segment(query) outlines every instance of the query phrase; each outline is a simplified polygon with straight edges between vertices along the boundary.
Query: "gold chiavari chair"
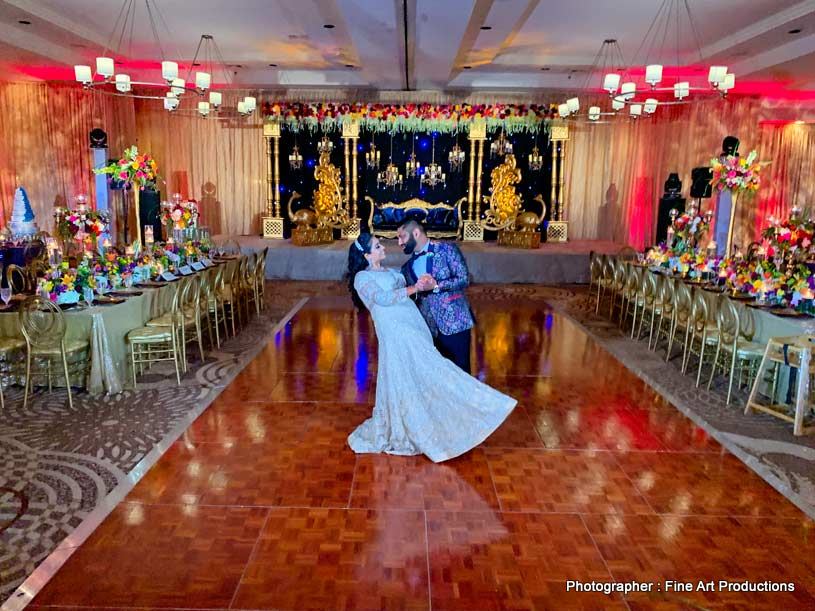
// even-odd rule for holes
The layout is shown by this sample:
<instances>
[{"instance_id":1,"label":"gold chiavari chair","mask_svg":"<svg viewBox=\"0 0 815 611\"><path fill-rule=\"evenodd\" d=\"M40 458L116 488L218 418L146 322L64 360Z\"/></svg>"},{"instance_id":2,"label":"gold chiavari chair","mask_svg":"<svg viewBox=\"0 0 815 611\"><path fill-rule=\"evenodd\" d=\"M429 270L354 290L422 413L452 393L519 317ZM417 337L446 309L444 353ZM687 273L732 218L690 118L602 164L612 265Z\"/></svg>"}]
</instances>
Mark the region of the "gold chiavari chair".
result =
<instances>
[{"instance_id":1,"label":"gold chiavari chair","mask_svg":"<svg viewBox=\"0 0 815 611\"><path fill-rule=\"evenodd\" d=\"M221 343L220 332L220 325L222 321L224 325L224 334L228 338L228 331L224 304L221 298L224 274L226 267L222 265L215 268L210 268L211 280L208 291L205 295L208 315L212 321L214 328L217 347L220 348Z\"/></svg>"},{"instance_id":2,"label":"gold chiavari chair","mask_svg":"<svg viewBox=\"0 0 815 611\"><path fill-rule=\"evenodd\" d=\"M624 292L626 287L627 271L627 264L619 258L615 258L612 263L613 267L613 278L610 291L611 295L609 307L609 319L613 320L617 302L619 302L621 312L620 315L622 319L622 309L624 298Z\"/></svg>"},{"instance_id":3,"label":"gold chiavari chair","mask_svg":"<svg viewBox=\"0 0 815 611\"><path fill-rule=\"evenodd\" d=\"M681 370L685 373L689 364L691 355L695 354L699 355L699 361L696 380L696 387L700 386L702 370L704 364L706 348L715 346L718 341L718 328L707 301L705 293L700 289L694 289L692 293L692 304L690 322L686 334L686 347L683 357L683 366ZM694 350L697 338L699 339L699 351Z\"/></svg>"},{"instance_id":4,"label":"gold chiavari chair","mask_svg":"<svg viewBox=\"0 0 815 611\"><path fill-rule=\"evenodd\" d=\"M137 372L142 375L145 364L149 368L153 363L165 361L173 361L178 385L180 381L183 355L181 343L181 330L183 323L180 313L179 303L182 286L180 282L172 286L168 309L162 316L166 316L164 326L146 324L142 327L131 330L125 337L130 349L133 385L135 390L137 386Z\"/></svg>"},{"instance_id":5,"label":"gold chiavari chair","mask_svg":"<svg viewBox=\"0 0 815 611\"><path fill-rule=\"evenodd\" d=\"M21 331L26 343L26 366L24 404L25 409L32 384L32 375L47 375L49 392L52 386L52 360L60 358L66 382L69 407L73 407L71 391L71 373L83 375L82 385L88 369L90 344L88 340L66 339L67 327L63 312L53 303L38 296L32 296L21 304L18 316ZM86 358L69 366L68 356L85 352ZM34 369L41 361L45 361L46 369L44 374L36 373Z\"/></svg>"},{"instance_id":6,"label":"gold chiavari chair","mask_svg":"<svg viewBox=\"0 0 815 611\"><path fill-rule=\"evenodd\" d=\"M620 320L620 328L625 329L625 324L632 307L636 308L636 302L641 283L642 269L630 264L626 264L627 274L624 289L622 293L622 308Z\"/></svg>"},{"instance_id":7,"label":"gold chiavari chair","mask_svg":"<svg viewBox=\"0 0 815 611\"><path fill-rule=\"evenodd\" d=\"M598 285L602 276L602 267L603 265L602 256L593 251L590 254L590 274L589 295L593 295L593 289L595 285Z\"/></svg>"},{"instance_id":8,"label":"gold chiavari chair","mask_svg":"<svg viewBox=\"0 0 815 611\"><path fill-rule=\"evenodd\" d=\"M225 267L220 286L218 288L218 298L224 311L225 321L228 321L231 326L232 336L235 337L237 333L236 328L236 318L239 307L239 300L237 287L238 261L230 261ZM228 306L228 320L226 315Z\"/></svg>"},{"instance_id":9,"label":"gold chiavari chair","mask_svg":"<svg viewBox=\"0 0 815 611\"><path fill-rule=\"evenodd\" d=\"M742 308L738 308L725 294L718 297L717 328L718 332L715 355L713 361L713 365L707 387L709 391L719 365L723 372L727 372L728 378L728 390L726 404L730 403L735 372L738 363L739 375L739 383L741 383L743 374L747 371L748 384L752 383L752 379L757 365L759 364L764 353L764 346L744 337L742 330L743 320L751 315Z\"/></svg>"},{"instance_id":10,"label":"gold chiavari chair","mask_svg":"<svg viewBox=\"0 0 815 611\"><path fill-rule=\"evenodd\" d=\"M649 337L649 349L656 350L663 333L663 323L665 327L664 336L667 342L674 314L675 292L677 284L682 282L674 278L664 277L659 285L657 299L660 304L659 311L659 317L655 334L652 333L653 337L653 346L651 343L651 337Z\"/></svg>"},{"instance_id":11,"label":"gold chiavari chair","mask_svg":"<svg viewBox=\"0 0 815 611\"><path fill-rule=\"evenodd\" d=\"M613 257L609 257L605 255L601 255L601 261L602 263L600 279L597 286L597 297L595 313L599 315L601 301L605 297L606 291L610 289L613 283L614 277Z\"/></svg>"},{"instance_id":12,"label":"gold chiavari chair","mask_svg":"<svg viewBox=\"0 0 815 611\"><path fill-rule=\"evenodd\" d=\"M250 319L251 307L255 302L255 290L254 285L255 267L257 264L258 257L257 253L252 253L245 257L242 263L239 278L241 290L242 303L245 307L246 322Z\"/></svg>"},{"instance_id":13,"label":"gold chiavari chair","mask_svg":"<svg viewBox=\"0 0 815 611\"><path fill-rule=\"evenodd\" d=\"M6 268L6 278L8 286L12 289L13 293L18 294L29 292L30 282L30 277L24 268L14 264L9 264Z\"/></svg>"},{"instance_id":14,"label":"gold chiavari chair","mask_svg":"<svg viewBox=\"0 0 815 611\"><path fill-rule=\"evenodd\" d=\"M163 327L174 326L179 335L178 343L182 357L182 369L185 373L188 369L188 361L186 347L187 341L197 341L201 361L204 361L203 341L200 310L200 280L198 276L191 276L183 279L179 291L178 307L175 312L169 312L147 322L146 327Z\"/></svg>"},{"instance_id":15,"label":"gold chiavari chair","mask_svg":"<svg viewBox=\"0 0 815 611\"><path fill-rule=\"evenodd\" d=\"M666 352L666 362L670 360L675 339L678 331L683 333L684 342L686 343L691 316L692 298L690 287L683 282L676 282L674 286L674 296L672 312L668 337L668 344ZM683 363L684 365L685 347L683 343Z\"/></svg>"},{"instance_id":16,"label":"gold chiavari chair","mask_svg":"<svg viewBox=\"0 0 815 611\"><path fill-rule=\"evenodd\" d=\"M216 336L213 331L213 316L209 308L209 304L214 292L214 282L217 272L217 268L208 268L200 273L200 297L199 306L202 325L206 324L210 348L220 347L219 340L216 345Z\"/></svg>"},{"instance_id":17,"label":"gold chiavari chair","mask_svg":"<svg viewBox=\"0 0 815 611\"><path fill-rule=\"evenodd\" d=\"M660 282L664 279L659 275L659 282L656 275L652 273L646 273L643 277L644 280L641 292L642 300L639 323L636 334L636 339L640 339L646 316L649 318L649 348L653 334L653 329L656 318L660 314L662 305L659 300L660 296Z\"/></svg>"},{"instance_id":18,"label":"gold chiavari chair","mask_svg":"<svg viewBox=\"0 0 815 611\"><path fill-rule=\"evenodd\" d=\"M622 261L629 262L636 261L639 254L637 250L630 246L624 246L616 255L617 259Z\"/></svg>"},{"instance_id":19,"label":"gold chiavari chair","mask_svg":"<svg viewBox=\"0 0 815 611\"><path fill-rule=\"evenodd\" d=\"M256 312L258 316L265 308L265 278L266 262L269 248L265 247L258 256L254 271L253 286L254 299L256 306Z\"/></svg>"}]
</instances>

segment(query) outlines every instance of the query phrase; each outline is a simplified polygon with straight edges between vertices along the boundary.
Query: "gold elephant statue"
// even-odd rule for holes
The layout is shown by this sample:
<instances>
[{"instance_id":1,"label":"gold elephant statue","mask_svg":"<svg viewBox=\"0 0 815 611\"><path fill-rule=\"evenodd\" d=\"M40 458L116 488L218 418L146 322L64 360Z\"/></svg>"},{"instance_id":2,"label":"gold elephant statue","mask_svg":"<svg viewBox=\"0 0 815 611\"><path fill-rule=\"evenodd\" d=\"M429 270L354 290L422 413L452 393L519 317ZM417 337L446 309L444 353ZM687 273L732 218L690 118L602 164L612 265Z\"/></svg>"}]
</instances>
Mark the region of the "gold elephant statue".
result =
<instances>
[{"instance_id":1,"label":"gold elephant statue","mask_svg":"<svg viewBox=\"0 0 815 611\"><path fill-rule=\"evenodd\" d=\"M527 232L536 232L539 226L540 226L541 220L536 213L529 211L525 211L516 216L514 224L514 228L516 231Z\"/></svg>"}]
</instances>

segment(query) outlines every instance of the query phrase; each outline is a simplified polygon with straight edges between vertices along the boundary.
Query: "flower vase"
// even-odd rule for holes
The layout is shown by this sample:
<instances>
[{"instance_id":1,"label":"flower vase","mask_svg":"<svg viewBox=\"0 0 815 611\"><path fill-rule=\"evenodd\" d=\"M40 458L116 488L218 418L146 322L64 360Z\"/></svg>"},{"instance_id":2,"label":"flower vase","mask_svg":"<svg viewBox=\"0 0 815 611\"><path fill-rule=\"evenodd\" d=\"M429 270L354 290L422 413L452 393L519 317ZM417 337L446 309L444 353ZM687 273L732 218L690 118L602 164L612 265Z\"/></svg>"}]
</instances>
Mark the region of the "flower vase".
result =
<instances>
[{"instance_id":1,"label":"flower vase","mask_svg":"<svg viewBox=\"0 0 815 611\"><path fill-rule=\"evenodd\" d=\"M731 191L731 203L727 236L725 256L731 256L732 252L735 222L737 209L740 197L740 191Z\"/></svg>"}]
</instances>

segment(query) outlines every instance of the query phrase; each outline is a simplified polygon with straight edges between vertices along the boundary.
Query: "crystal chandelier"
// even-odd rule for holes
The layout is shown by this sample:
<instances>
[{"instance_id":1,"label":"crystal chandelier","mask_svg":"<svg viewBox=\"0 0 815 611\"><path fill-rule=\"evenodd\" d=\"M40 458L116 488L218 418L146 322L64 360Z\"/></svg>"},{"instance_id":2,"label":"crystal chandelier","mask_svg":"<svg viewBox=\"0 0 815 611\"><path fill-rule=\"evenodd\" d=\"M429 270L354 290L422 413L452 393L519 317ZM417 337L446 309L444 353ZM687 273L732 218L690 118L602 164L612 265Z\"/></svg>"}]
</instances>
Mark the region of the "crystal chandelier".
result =
<instances>
[{"instance_id":1,"label":"crystal chandelier","mask_svg":"<svg viewBox=\"0 0 815 611\"><path fill-rule=\"evenodd\" d=\"M299 151L298 145L295 143L291 153L289 155L289 165L292 170L298 170L302 168L303 158Z\"/></svg>"},{"instance_id":2,"label":"crystal chandelier","mask_svg":"<svg viewBox=\"0 0 815 611\"><path fill-rule=\"evenodd\" d=\"M451 172L458 172L462 169L465 158L465 152L460 147L458 143L458 137L454 146L448 154L449 163Z\"/></svg>"},{"instance_id":3,"label":"crystal chandelier","mask_svg":"<svg viewBox=\"0 0 815 611\"><path fill-rule=\"evenodd\" d=\"M403 178L397 166L392 163L393 136L391 133L390 156L389 163L383 171L377 174L377 186L380 187L384 185L385 188L394 188L397 186L401 186L403 182Z\"/></svg>"},{"instance_id":4,"label":"crystal chandelier","mask_svg":"<svg viewBox=\"0 0 815 611\"><path fill-rule=\"evenodd\" d=\"M446 187L446 176L439 164L435 163L435 134L432 141L432 153L431 164L425 167L424 171L421 176L420 183L432 188L436 187L439 183Z\"/></svg>"},{"instance_id":5,"label":"crystal chandelier","mask_svg":"<svg viewBox=\"0 0 815 611\"><path fill-rule=\"evenodd\" d=\"M170 112L176 111L185 95L197 99L194 108L201 117L208 117L212 111L220 111L222 103L222 92L211 90L213 74L219 70L223 73L226 84L231 85L231 76L224 63L221 52L212 35L202 34L185 79L179 76L179 63L165 59L162 43L158 34L160 24L167 31L166 22L155 0L144 0L145 16L137 15L137 6L143 0L123 0L117 19L113 26L102 55L96 58L95 71L88 65L74 65L75 80L88 89L94 89L111 95L136 97L142 99L162 100L164 108ZM133 81L129 75L115 72L115 57L123 57L122 48L133 49L133 28L138 24L139 29L146 29L145 22L149 25L161 57L161 80L151 81ZM243 116L248 116L256 110L256 98L248 96L236 104L238 113ZM193 74L193 67L204 67ZM135 85L139 88L138 94L131 89ZM163 93L157 93L157 89L168 89ZM113 40L117 40L117 47L112 47Z\"/></svg>"},{"instance_id":6,"label":"crystal chandelier","mask_svg":"<svg viewBox=\"0 0 815 611\"><path fill-rule=\"evenodd\" d=\"M409 177L414 177L420 173L421 167L420 163L417 160L415 154L415 141L418 136L413 134L412 139L412 151L406 164L406 175Z\"/></svg>"},{"instance_id":7,"label":"crystal chandelier","mask_svg":"<svg viewBox=\"0 0 815 611\"><path fill-rule=\"evenodd\" d=\"M513 150L513 146L511 142L505 138L503 127L498 138L492 141L490 145L490 158L494 157L497 155L502 155L511 154Z\"/></svg>"},{"instance_id":8,"label":"crystal chandelier","mask_svg":"<svg viewBox=\"0 0 815 611\"><path fill-rule=\"evenodd\" d=\"M380 151L376 147L375 143L372 141L369 151L365 154L367 167L370 169L376 169L379 167L380 159Z\"/></svg>"},{"instance_id":9,"label":"crystal chandelier","mask_svg":"<svg viewBox=\"0 0 815 611\"><path fill-rule=\"evenodd\" d=\"M325 153L330 153L333 149L333 142L324 135L320 141L317 146L318 153L322 154Z\"/></svg>"},{"instance_id":10,"label":"crystal chandelier","mask_svg":"<svg viewBox=\"0 0 815 611\"><path fill-rule=\"evenodd\" d=\"M529 170L534 171L538 171L542 168L543 164L543 157L540 153L536 143L528 157Z\"/></svg>"}]
</instances>

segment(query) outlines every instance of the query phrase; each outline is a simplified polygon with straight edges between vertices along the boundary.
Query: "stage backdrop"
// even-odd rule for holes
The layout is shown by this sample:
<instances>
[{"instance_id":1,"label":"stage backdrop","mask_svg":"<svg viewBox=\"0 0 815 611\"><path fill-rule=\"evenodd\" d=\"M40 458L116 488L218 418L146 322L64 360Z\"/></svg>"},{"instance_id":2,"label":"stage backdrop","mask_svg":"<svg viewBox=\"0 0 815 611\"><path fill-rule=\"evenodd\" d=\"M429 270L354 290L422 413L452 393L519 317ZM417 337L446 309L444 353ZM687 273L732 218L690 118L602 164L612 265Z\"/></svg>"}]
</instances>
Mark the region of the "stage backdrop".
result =
<instances>
[{"instance_id":1,"label":"stage backdrop","mask_svg":"<svg viewBox=\"0 0 815 611\"><path fill-rule=\"evenodd\" d=\"M357 147L359 216L366 222L369 214L369 203L364 199L366 195L381 203L390 202L399 203L415 197L431 203L445 202L450 204L467 195L469 176L469 141L466 134L434 133L397 133L392 137L386 133L361 132ZM344 172L344 144L340 132L334 131L324 134L320 132L283 130L281 141L280 179L281 202L285 217L286 205L294 191L303 195L292 207L296 209L310 203L315 188L314 167L318 160L317 143L326 135L334 145L331 157L332 163ZM516 188L523 198L525 208L540 213L540 204L531 200L540 193L549 207L552 154L548 135L523 132L508 136L522 174L522 181ZM433 159L433 139L435 135L435 159L446 174L446 185L429 186L421 184L419 176L407 177L405 165L413 151L424 169ZM377 182L377 176L390 162L392 140L393 146L393 162L403 175L403 185L390 188ZM485 147L482 181L482 196L489 195L490 172L503 158L499 156L490 157L488 141ZM457 173L450 170L448 155L456 142L466 153L465 161ZM545 160L541 170L530 171L527 158L536 143ZM373 142L381 153L378 168L368 168L365 155ZM303 158L301 169L291 169L287 156L296 144Z\"/></svg>"},{"instance_id":2,"label":"stage backdrop","mask_svg":"<svg viewBox=\"0 0 815 611\"><path fill-rule=\"evenodd\" d=\"M133 142L156 156L166 183L161 185L163 195L177 191L201 201L203 220L217 233L256 234L265 204L265 153L259 114L249 119L231 122L168 114L154 102L89 94L76 86L45 83L1 83L0 90L0 220L4 225L11 212L14 186L26 186L40 226L51 229L53 206L67 202L79 192L94 194L87 134L92 127L104 127L109 135L111 157ZM740 137L742 153L757 148L761 159L774 162L764 170L764 182L754 202L742 208L737 228L742 242L756 235L770 214L782 216L794 205L812 205L815 160L811 125L792 125L794 119L815 120L812 101L759 99L734 97L728 101L660 109L654 119L573 127L566 149L566 212L573 239L603 238L642 247L652 241L656 206L667 173L677 171L683 179L683 193L687 194L690 170L719 153L723 136L730 134ZM259 102L280 99L280 92L236 90L225 96L231 104L244 95L256 95ZM341 90L295 94L325 100L360 99L361 92L353 92L353 98L344 98ZM422 96L439 104L451 99L440 92L408 92L413 102ZM537 93L534 101L559 101L562 95ZM387 139L376 142L382 149L382 164L387 163ZM789 120L783 124L762 122L782 115ZM358 142L366 148L371 136L363 132ZM360 177L364 176L364 154L359 152ZM492 93L484 102L497 102L503 98ZM516 96L507 96L506 101L524 102ZM342 155L338 148L334 162L339 165ZM489 178L489 155L483 176ZM408 101L408 94L400 94L398 102ZM476 93L468 101L478 102ZM522 169L526 160L519 155Z\"/></svg>"}]
</instances>

